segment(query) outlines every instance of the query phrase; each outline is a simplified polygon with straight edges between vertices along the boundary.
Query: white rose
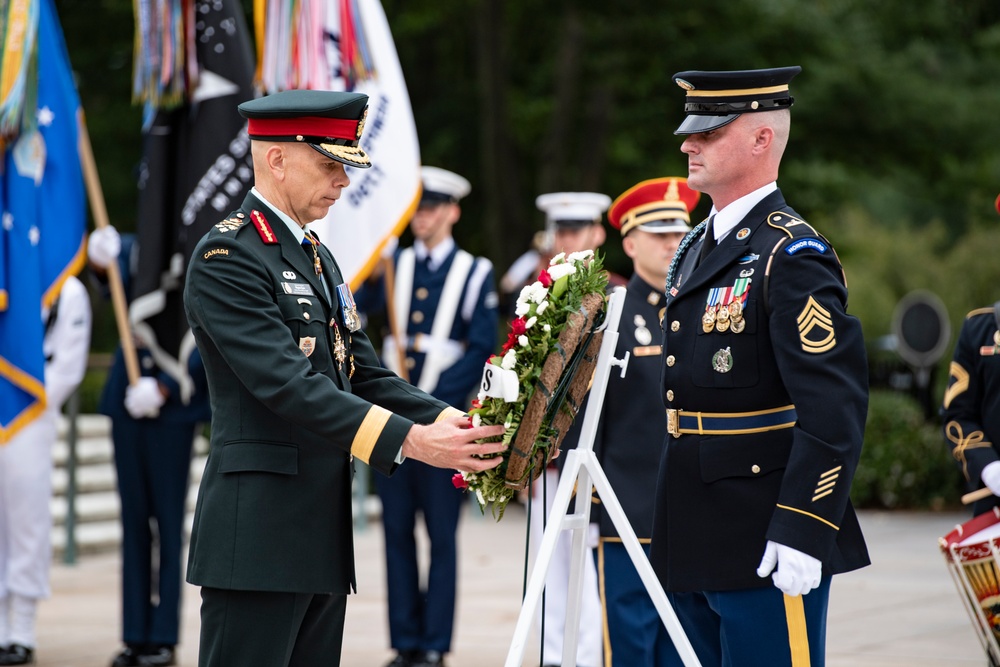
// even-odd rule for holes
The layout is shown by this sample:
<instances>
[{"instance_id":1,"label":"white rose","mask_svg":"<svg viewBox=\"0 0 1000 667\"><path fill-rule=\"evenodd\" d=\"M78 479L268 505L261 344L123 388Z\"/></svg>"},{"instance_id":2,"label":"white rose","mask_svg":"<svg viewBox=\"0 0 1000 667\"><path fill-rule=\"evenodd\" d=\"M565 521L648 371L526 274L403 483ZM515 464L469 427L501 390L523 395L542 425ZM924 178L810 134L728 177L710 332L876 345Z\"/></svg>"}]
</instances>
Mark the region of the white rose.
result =
<instances>
[{"instance_id":1,"label":"white rose","mask_svg":"<svg viewBox=\"0 0 1000 667\"><path fill-rule=\"evenodd\" d=\"M523 303L519 301L515 308L515 314L519 317L524 315L528 313L530 309L530 303Z\"/></svg>"},{"instance_id":2,"label":"white rose","mask_svg":"<svg viewBox=\"0 0 1000 667\"><path fill-rule=\"evenodd\" d=\"M564 263L549 268L549 274L554 282L565 276L571 275L576 272L576 268L574 264L570 263Z\"/></svg>"},{"instance_id":3,"label":"white rose","mask_svg":"<svg viewBox=\"0 0 1000 667\"><path fill-rule=\"evenodd\" d=\"M565 258L565 253L561 252L554 256L550 261L550 266L552 266L563 262Z\"/></svg>"},{"instance_id":4,"label":"white rose","mask_svg":"<svg viewBox=\"0 0 1000 667\"><path fill-rule=\"evenodd\" d=\"M525 325L526 329L530 329L537 322L537 318L536 316L532 316L526 321Z\"/></svg>"},{"instance_id":5,"label":"white rose","mask_svg":"<svg viewBox=\"0 0 1000 667\"><path fill-rule=\"evenodd\" d=\"M568 262L583 261L593 256L593 250L586 250L575 252L570 254L567 258Z\"/></svg>"},{"instance_id":6,"label":"white rose","mask_svg":"<svg viewBox=\"0 0 1000 667\"><path fill-rule=\"evenodd\" d=\"M543 330L546 332L550 332L551 330L551 326L550 324L547 324L543 325Z\"/></svg>"},{"instance_id":7,"label":"white rose","mask_svg":"<svg viewBox=\"0 0 1000 667\"><path fill-rule=\"evenodd\" d=\"M541 282L537 281L530 285L529 287L531 291L529 297L530 301L536 304L544 300L548 294L548 290Z\"/></svg>"},{"instance_id":8,"label":"white rose","mask_svg":"<svg viewBox=\"0 0 1000 667\"><path fill-rule=\"evenodd\" d=\"M536 315L540 315L546 310L549 305L549 300L544 300L539 303L536 309Z\"/></svg>"},{"instance_id":9,"label":"white rose","mask_svg":"<svg viewBox=\"0 0 1000 667\"><path fill-rule=\"evenodd\" d=\"M481 403L487 397L484 391L480 390L477 395L477 400Z\"/></svg>"},{"instance_id":10,"label":"white rose","mask_svg":"<svg viewBox=\"0 0 1000 667\"><path fill-rule=\"evenodd\" d=\"M478 427L482 425L482 419L480 413L475 413L472 418L472 427Z\"/></svg>"},{"instance_id":11,"label":"white rose","mask_svg":"<svg viewBox=\"0 0 1000 667\"><path fill-rule=\"evenodd\" d=\"M511 348L504 356L501 363L501 367L505 370L512 370L516 364L516 355L515 351Z\"/></svg>"},{"instance_id":12,"label":"white rose","mask_svg":"<svg viewBox=\"0 0 1000 667\"><path fill-rule=\"evenodd\" d=\"M476 489L476 495L480 505L485 505L486 501L481 490L482 489Z\"/></svg>"},{"instance_id":13,"label":"white rose","mask_svg":"<svg viewBox=\"0 0 1000 667\"><path fill-rule=\"evenodd\" d=\"M525 347L529 346L529 341L528 337L524 335L520 335L518 338L518 342L520 346Z\"/></svg>"}]
</instances>

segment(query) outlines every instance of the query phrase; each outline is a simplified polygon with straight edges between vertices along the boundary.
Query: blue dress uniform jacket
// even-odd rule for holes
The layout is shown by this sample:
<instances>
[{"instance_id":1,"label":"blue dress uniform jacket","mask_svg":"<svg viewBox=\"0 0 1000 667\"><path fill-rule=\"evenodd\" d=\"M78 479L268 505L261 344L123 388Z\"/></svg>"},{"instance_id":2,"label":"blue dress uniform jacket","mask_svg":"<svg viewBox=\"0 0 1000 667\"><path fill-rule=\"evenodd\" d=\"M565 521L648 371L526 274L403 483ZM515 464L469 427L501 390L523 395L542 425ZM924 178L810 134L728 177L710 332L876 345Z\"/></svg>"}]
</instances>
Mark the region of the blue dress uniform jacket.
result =
<instances>
[{"instance_id":1,"label":"blue dress uniform jacket","mask_svg":"<svg viewBox=\"0 0 1000 667\"><path fill-rule=\"evenodd\" d=\"M643 542L648 542L651 534L657 471L666 432L666 423L659 391L661 371L661 350L660 311L665 303L662 288L651 286L635 273L628 283L618 332L619 336L615 353L616 359L630 353L626 377L612 372L609 379L601 417L594 443L595 453L636 536ZM596 505L601 537L618 537L618 533L609 515ZM582 422L582 412L577 419Z\"/></svg>"},{"instance_id":2,"label":"blue dress uniform jacket","mask_svg":"<svg viewBox=\"0 0 1000 667\"><path fill-rule=\"evenodd\" d=\"M435 386L428 390L432 395L459 409L465 409L471 394L479 385L485 363L496 347L499 315L494 273L491 263L486 258L476 257L459 296L458 307L448 339L464 346L464 352L453 364L442 370ZM423 262L417 261L414 266L407 322L398 322L399 328L407 333L406 357L410 382L416 386L420 382L427 354L415 348L413 341L418 335L429 336L431 332L449 273L460 250L456 245L441 264L432 270ZM357 302L360 309L368 313L382 312L386 307L384 280L380 279L364 286L357 296ZM394 261L398 264L400 251L396 251Z\"/></svg>"},{"instance_id":3,"label":"blue dress uniform jacket","mask_svg":"<svg viewBox=\"0 0 1000 667\"><path fill-rule=\"evenodd\" d=\"M200 490L191 539L188 582L221 589L345 594L354 588L351 489L354 455L385 475L392 472L403 441L414 421L428 423L443 415L449 406L419 391L381 367L364 332L350 333L337 302L336 286L344 281L330 251L321 245L322 277L314 272L313 262L277 215L251 193L238 211L202 238L191 261L185 291L186 311L207 370L213 413L211 448ZM320 281L328 280L329 298Z\"/></svg>"},{"instance_id":4,"label":"blue dress uniform jacket","mask_svg":"<svg viewBox=\"0 0 1000 667\"><path fill-rule=\"evenodd\" d=\"M942 413L945 436L954 457L971 491L982 487L981 474L986 465L1000 459L1000 325L997 321L993 307L976 309L968 314L963 324L950 366L948 386L944 395ZM1000 497L990 496L973 505L973 514L977 515L995 506L1000 506Z\"/></svg>"},{"instance_id":5,"label":"blue dress uniform jacket","mask_svg":"<svg viewBox=\"0 0 1000 667\"><path fill-rule=\"evenodd\" d=\"M773 586L770 580L755 573L768 539L795 548L822 561L825 575L853 570L870 563L863 537L848 495L860 453L867 406L867 360L859 322L846 313L847 293L841 265L830 244L788 207L779 191L772 192L753 209L695 270L704 223L691 232L682 243L668 277L664 320L662 393L670 424L671 410L680 423L666 439L660 466L650 559L665 589L677 591L729 590ZM745 287L740 333L702 323L709 305L730 301Z\"/></svg>"}]
</instances>

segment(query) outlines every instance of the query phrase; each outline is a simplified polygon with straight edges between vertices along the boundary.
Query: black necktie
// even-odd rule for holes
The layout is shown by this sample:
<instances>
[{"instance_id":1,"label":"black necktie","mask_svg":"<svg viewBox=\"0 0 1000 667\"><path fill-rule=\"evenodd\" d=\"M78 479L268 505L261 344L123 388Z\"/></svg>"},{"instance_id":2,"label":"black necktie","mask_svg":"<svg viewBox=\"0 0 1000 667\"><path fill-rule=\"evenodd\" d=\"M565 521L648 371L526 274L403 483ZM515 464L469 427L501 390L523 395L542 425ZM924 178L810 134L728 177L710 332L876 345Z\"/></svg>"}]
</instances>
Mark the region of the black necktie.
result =
<instances>
[{"instance_id":1,"label":"black necktie","mask_svg":"<svg viewBox=\"0 0 1000 667\"><path fill-rule=\"evenodd\" d=\"M710 217L706 226L706 233L705 238L702 244L701 251L699 257L699 264L703 262L712 250L718 245L715 237L713 224L715 215Z\"/></svg>"}]
</instances>

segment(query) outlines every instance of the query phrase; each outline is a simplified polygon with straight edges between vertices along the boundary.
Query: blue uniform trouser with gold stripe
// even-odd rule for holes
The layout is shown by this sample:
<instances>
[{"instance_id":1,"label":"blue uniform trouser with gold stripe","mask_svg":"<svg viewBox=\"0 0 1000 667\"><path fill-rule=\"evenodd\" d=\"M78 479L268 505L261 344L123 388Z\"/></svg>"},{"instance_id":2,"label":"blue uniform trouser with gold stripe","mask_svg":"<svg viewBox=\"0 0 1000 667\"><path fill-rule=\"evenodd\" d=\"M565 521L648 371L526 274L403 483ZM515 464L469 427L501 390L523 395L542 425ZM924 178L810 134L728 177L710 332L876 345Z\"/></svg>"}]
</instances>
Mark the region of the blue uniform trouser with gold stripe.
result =
<instances>
[{"instance_id":1,"label":"blue uniform trouser with gold stripe","mask_svg":"<svg viewBox=\"0 0 1000 667\"><path fill-rule=\"evenodd\" d=\"M665 667L679 663L678 654L643 582L622 541L601 539L598 552L600 589L606 629L605 638L605 667ZM641 545L648 558L649 543Z\"/></svg>"},{"instance_id":2,"label":"blue uniform trouser with gold stripe","mask_svg":"<svg viewBox=\"0 0 1000 667\"><path fill-rule=\"evenodd\" d=\"M773 586L747 590L668 593L668 597L703 667L825 667L825 646L830 577L825 575L818 587L804 596L789 597Z\"/></svg>"}]
</instances>

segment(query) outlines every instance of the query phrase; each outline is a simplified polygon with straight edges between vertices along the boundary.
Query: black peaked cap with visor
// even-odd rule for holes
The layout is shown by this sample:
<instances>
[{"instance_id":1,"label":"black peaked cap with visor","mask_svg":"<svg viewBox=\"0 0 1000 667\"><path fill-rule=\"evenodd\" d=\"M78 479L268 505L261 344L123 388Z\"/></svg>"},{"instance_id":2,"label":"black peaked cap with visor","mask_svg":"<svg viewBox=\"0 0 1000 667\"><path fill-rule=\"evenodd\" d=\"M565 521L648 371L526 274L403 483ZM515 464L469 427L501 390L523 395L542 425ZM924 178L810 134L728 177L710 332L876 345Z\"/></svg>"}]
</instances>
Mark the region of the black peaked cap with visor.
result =
<instances>
[{"instance_id":1,"label":"black peaked cap with visor","mask_svg":"<svg viewBox=\"0 0 1000 667\"><path fill-rule=\"evenodd\" d=\"M732 122L744 113L763 112L792 107L794 100L789 91L789 83L802 70L798 65L768 69L731 71L686 71L673 74L673 80L686 91L685 110L687 116L674 133L680 135L694 134L714 130Z\"/></svg>"}]
</instances>

